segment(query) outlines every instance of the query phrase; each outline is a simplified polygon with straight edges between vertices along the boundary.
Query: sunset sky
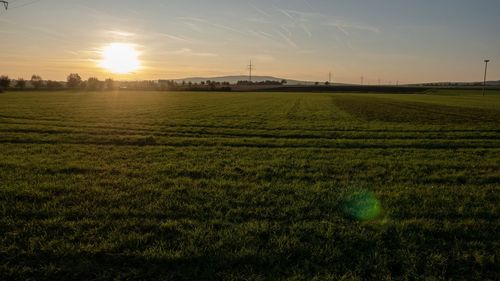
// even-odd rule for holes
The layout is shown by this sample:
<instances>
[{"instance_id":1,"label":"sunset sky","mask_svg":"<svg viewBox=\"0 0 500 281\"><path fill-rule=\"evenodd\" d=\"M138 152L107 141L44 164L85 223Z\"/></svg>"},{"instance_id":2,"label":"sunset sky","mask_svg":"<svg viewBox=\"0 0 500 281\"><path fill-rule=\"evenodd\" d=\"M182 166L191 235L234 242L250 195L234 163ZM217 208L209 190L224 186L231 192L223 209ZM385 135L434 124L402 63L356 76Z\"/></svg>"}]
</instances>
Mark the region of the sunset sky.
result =
<instances>
[{"instance_id":1,"label":"sunset sky","mask_svg":"<svg viewBox=\"0 0 500 281\"><path fill-rule=\"evenodd\" d=\"M35 72L45 79L64 80L69 72L77 72L83 77L96 76L102 79L109 77L117 79L170 79L198 76L246 75L246 66L251 58L256 66L255 75L268 75L301 80L326 81L331 70L336 82L359 83L361 75L365 77L365 83L375 83L380 79L385 83L397 81L402 83L442 81L482 81L485 58L491 59L489 80L500 80L500 1L496 0L305 0L167 0L132 1L126 0L15 0L11 2L11 9L0 13L0 74L28 78ZM114 74L102 67L102 54L110 43L125 43L138 51L140 68L129 74Z\"/></svg>"}]
</instances>

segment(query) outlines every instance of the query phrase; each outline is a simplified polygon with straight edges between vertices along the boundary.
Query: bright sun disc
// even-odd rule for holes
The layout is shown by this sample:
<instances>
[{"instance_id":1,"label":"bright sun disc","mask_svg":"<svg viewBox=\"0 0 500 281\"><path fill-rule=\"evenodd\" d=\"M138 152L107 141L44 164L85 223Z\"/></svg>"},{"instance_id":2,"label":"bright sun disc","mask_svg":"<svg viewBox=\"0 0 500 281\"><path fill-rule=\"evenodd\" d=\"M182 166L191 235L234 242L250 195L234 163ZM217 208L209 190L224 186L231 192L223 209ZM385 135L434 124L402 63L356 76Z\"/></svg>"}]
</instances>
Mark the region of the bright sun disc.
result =
<instances>
[{"instance_id":1,"label":"bright sun disc","mask_svg":"<svg viewBox=\"0 0 500 281\"><path fill-rule=\"evenodd\" d=\"M102 49L102 59L100 62L100 66L115 74L127 74L135 71L140 68L139 55L133 44L121 43L113 43L106 46Z\"/></svg>"}]
</instances>

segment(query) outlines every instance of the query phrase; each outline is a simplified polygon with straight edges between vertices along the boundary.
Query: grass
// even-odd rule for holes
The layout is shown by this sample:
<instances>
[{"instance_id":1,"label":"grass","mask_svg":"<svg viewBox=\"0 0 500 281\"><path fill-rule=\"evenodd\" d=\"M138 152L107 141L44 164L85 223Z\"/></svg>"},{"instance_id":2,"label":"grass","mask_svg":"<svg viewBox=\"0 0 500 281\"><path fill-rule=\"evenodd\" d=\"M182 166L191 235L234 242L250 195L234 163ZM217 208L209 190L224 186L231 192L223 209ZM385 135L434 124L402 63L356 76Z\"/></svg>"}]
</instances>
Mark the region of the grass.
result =
<instances>
[{"instance_id":1,"label":"grass","mask_svg":"<svg viewBox=\"0 0 500 281\"><path fill-rule=\"evenodd\" d=\"M416 95L352 94L222 93L160 93L144 92L88 93L7 93L0 96L0 280L104 280L111 279L146 280L499 280L500 274L500 92L491 92L484 98L477 92L443 92Z\"/></svg>"}]
</instances>

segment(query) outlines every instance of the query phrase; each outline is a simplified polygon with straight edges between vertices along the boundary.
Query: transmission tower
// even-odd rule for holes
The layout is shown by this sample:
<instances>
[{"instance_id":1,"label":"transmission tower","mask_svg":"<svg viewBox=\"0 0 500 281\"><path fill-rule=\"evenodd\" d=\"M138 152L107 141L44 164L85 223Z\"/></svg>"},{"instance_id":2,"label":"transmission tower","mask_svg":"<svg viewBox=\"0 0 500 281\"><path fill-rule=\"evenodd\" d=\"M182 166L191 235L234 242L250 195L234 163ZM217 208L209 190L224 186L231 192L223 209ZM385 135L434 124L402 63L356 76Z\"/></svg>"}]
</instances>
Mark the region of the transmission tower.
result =
<instances>
[{"instance_id":1,"label":"transmission tower","mask_svg":"<svg viewBox=\"0 0 500 281\"><path fill-rule=\"evenodd\" d=\"M249 81L252 82L252 71L255 69L253 63L252 65L252 61L250 59L250 63L247 67L249 71Z\"/></svg>"}]
</instances>

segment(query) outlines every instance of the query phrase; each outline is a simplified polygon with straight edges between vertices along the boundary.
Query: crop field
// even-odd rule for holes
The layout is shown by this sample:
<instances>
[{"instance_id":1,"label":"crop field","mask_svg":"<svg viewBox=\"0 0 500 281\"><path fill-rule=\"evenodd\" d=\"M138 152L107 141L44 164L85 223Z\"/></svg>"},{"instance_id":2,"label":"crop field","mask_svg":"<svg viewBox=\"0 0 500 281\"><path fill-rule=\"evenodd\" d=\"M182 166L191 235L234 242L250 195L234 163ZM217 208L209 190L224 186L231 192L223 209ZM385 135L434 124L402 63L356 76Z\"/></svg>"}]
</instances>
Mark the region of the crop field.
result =
<instances>
[{"instance_id":1,"label":"crop field","mask_svg":"<svg viewBox=\"0 0 500 281\"><path fill-rule=\"evenodd\" d=\"M484 98L479 91L438 91L421 94L379 94L127 92L0 93L0 280L432 280L500 280L500 91L490 91Z\"/></svg>"}]
</instances>

